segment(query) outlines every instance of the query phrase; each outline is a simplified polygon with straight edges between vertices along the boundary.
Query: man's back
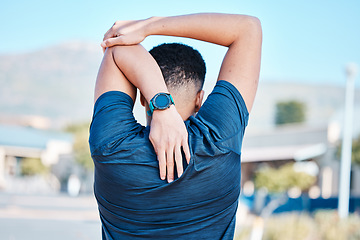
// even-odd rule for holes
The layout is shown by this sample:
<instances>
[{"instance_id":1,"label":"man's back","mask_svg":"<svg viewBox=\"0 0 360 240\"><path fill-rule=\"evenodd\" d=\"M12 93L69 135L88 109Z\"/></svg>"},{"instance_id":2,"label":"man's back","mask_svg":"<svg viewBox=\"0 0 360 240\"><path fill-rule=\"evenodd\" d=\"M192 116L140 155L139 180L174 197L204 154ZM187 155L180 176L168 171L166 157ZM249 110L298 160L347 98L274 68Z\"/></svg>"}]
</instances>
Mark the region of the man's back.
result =
<instances>
[{"instance_id":1,"label":"man's back","mask_svg":"<svg viewBox=\"0 0 360 240\"><path fill-rule=\"evenodd\" d=\"M94 187L103 226L103 235L105 239L141 239L150 237L156 239L232 239L235 225L235 215L240 187L240 152L244 131L247 124L248 112L241 95L233 85L224 81L219 81L213 92L204 103L196 117L191 117L185 122L189 135L189 144L192 157L188 166L184 160L185 169L181 177L170 183L159 179L158 163L155 152L149 139L149 127L145 128L137 123L132 114L133 101L127 94L117 91L108 92L99 97L95 105L93 120L90 131L90 146L95 165L95 182Z\"/></svg>"},{"instance_id":2,"label":"man's back","mask_svg":"<svg viewBox=\"0 0 360 240\"><path fill-rule=\"evenodd\" d=\"M95 165L95 192L102 222L104 239L233 239L238 194L240 190L240 151L248 114L253 104L259 77L261 53L262 34L260 21L256 18L244 15L205 13L168 17L152 17L144 20L126 21L117 21L105 34L101 45L104 50L104 57L97 77L94 96L96 101L90 135L90 146ZM218 83L201 108L204 93L202 88L205 77L205 64L200 54L194 50L179 44L159 45L149 52L139 44L147 37L153 35L161 35L191 38L217 44L228 48L219 71ZM136 98L137 88L141 94L140 101L148 113L147 120L150 130L137 124L132 113L133 102ZM181 177L174 181L175 170Z\"/></svg>"}]
</instances>

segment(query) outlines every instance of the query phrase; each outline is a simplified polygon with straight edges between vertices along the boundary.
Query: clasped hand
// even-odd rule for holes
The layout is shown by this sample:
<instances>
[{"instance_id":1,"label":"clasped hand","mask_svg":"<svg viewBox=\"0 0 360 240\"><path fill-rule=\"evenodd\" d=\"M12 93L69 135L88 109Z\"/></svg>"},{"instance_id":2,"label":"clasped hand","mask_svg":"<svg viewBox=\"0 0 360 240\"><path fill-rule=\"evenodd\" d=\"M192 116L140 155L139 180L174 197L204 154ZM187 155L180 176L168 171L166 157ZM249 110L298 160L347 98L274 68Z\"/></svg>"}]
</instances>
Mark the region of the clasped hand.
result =
<instances>
[{"instance_id":1,"label":"clasped hand","mask_svg":"<svg viewBox=\"0 0 360 240\"><path fill-rule=\"evenodd\" d=\"M145 39L147 35L146 30L145 30L149 20L134 20L130 21L116 21L113 25L104 35L103 41L101 45L104 51L108 47L119 45L132 45L141 43Z\"/></svg>"}]
</instances>

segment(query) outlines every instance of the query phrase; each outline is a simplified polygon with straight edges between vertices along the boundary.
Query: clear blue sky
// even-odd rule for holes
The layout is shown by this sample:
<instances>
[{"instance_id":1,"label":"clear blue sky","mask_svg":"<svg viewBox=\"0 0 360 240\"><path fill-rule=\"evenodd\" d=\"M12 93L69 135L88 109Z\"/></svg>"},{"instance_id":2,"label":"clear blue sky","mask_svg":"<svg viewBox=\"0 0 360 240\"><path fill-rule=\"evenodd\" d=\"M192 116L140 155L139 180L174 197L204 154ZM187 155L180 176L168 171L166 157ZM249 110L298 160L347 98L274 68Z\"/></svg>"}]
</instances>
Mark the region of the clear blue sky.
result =
<instances>
[{"instance_id":1,"label":"clear blue sky","mask_svg":"<svg viewBox=\"0 0 360 240\"><path fill-rule=\"evenodd\" d=\"M348 1L322 0L314 1L306 0L302 1L272 0L249 0L245 1L237 0L214 0L198 1L194 0L170 1L129 1L86 1L64 0L60 1L20 0L6 0L1 2L0 13L0 54L18 53L32 51L66 41L77 40L86 40L100 44L103 35L115 20L146 18L152 16L162 16L183 14L199 12L213 12L236 13L255 15L262 21L263 31L263 55L261 75L261 81L281 80L314 83L327 83L341 85L345 82L344 66L348 62L355 62L360 66L360 1L354 0ZM203 54L207 64L209 76L215 75L225 50L223 47L217 47L209 44L185 41L195 46ZM152 37L143 44L147 48L162 41L180 41L176 39L158 37ZM357 76L357 86L360 86L360 80Z\"/></svg>"}]
</instances>

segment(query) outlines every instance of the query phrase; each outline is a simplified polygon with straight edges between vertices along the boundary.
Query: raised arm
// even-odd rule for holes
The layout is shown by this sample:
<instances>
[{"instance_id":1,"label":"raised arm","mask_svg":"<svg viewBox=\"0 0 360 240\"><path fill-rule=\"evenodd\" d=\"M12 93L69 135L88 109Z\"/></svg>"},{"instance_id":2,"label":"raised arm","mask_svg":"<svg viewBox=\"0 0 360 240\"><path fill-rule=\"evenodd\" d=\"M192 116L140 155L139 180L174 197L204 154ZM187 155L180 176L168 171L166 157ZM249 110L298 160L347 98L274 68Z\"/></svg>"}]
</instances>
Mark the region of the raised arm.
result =
<instances>
[{"instance_id":1,"label":"raised arm","mask_svg":"<svg viewBox=\"0 0 360 240\"><path fill-rule=\"evenodd\" d=\"M249 111L251 110L256 92L259 77L261 54L262 34L261 25L258 19L254 17L243 15L208 13L168 17L153 17L145 20L135 21L118 21L114 25L105 35L102 45L104 47L116 45L129 45L141 42L146 36L153 35L161 35L185 37L204 41L228 47L228 50L222 64L218 80L225 80L231 82L241 93Z\"/></svg>"},{"instance_id":2,"label":"raised arm","mask_svg":"<svg viewBox=\"0 0 360 240\"><path fill-rule=\"evenodd\" d=\"M97 78L95 89L95 101L104 93L108 91L121 91L129 95L135 102L136 94L136 88L139 88L145 99L149 102L154 95L159 92L168 92L160 69L156 62L148 52L140 45L135 45L131 46L118 46L106 49L104 56ZM190 153L187 141L187 130L181 117L173 104L170 108L160 111L154 111L151 123L150 139L158 157L161 179L165 179L166 175L170 183L174 178L174 159L176 163L178 177L183 173L181 149L182 146L188 162L190 158Z\"/></svg>"}]
</instances>

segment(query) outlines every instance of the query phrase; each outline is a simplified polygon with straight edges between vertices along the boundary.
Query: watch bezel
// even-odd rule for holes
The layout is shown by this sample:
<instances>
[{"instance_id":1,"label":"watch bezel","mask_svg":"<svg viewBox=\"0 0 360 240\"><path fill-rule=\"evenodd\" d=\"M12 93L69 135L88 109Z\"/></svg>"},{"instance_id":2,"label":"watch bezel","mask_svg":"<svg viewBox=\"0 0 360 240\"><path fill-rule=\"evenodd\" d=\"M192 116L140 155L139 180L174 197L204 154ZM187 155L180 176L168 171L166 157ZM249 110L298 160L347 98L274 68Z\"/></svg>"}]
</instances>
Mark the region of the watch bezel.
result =
<instances>
[{"instance_id":1,"label":"watch bezel","mask_svg":"<svg viewBox=\"0 0 360 240\"><path fill-rule=\"evenodd\" d=\"M171 95L172 94L166 93L158 93L150 100L149 105L149 111L148 109L147 113L151 117L154 111L155 110L164 110L168 108L172 105L175 105L174 101ZM156 106L155 99L160 95L165 95L169 101L168 104L164 107L162 107Z\"/></svg>"},{"instance_id":2,"label":"watch bezel","mask_svg":"<svg viewBox=\"0 0 360 240\"><path fill-rule=\"evenodd\" d=\"M152 101L154 109L154 110L159 109L157 110L161 110L169 108L172 103L170 96L170 94L164 93L159 93L155 95ZM166 97L167 103L163 106L159 106L157 103L157 101L159 97L164 97L162 96Z\"/></svg>"}]
</instances>

